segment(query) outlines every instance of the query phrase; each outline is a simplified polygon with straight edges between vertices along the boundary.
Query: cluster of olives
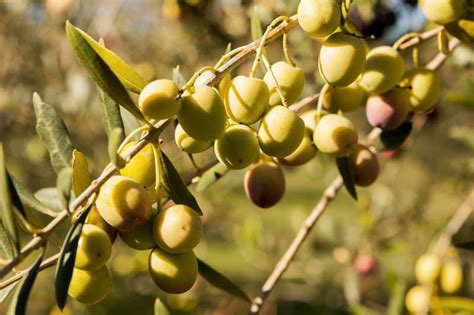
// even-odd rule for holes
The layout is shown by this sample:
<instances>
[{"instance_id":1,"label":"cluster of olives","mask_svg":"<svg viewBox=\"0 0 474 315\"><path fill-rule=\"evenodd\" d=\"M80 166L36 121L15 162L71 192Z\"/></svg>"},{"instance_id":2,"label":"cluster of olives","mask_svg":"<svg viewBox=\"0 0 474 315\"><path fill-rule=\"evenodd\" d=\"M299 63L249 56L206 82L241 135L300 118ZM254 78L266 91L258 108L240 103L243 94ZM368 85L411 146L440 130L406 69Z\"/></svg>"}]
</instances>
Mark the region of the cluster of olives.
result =
<instances>
[{"instance_id":1,"label":"cluster of olives","mask_svg":"<svg viewBox=\"0 0 474 315\"><path fill-rule=\"evenodd\" d=\"M187 206L174 204L159 211L154 207L155 203L166 196L166 192L154 189L157 179L155 175L154 155L152 144L148 144L141 150L120 170L121 174L111 177L101 188L93 207L88 215L79 240L74 270L69 291L71 297L84 304L93 304L99 302L107 295L111 281L105 264L110 257L112 244L118 234L124 243L135 250L149 250L149 272L156 285L167 293L183 293L190 289L195 282L198 274L198 264L193 249L200 241L202 230L201 219L195 210ZM122 153L130 149L136 143L132 142L123 148Z\"/></svg>"},{"instance_id":2,"label":"cluster of olives","mask_svg":"<svg viewBox=\"0 0 474 315\"><path fill-rule=\"evenodd\" d=\"M463 271L458 253L454 249L449 251L445 258L442 260L436 255L429 253L420 256L416 262L415 267L415 274L418 284L410 289L407 293L405 303L408 311L414 314L419 314L428 308L430 304L431 294L435 293L437 288L435 285L439 277L439 286L444 293L451 294L456 292L462 287L463 279ZM430 290L433 285L434 287Z\"/></svg>"}]
</instances>

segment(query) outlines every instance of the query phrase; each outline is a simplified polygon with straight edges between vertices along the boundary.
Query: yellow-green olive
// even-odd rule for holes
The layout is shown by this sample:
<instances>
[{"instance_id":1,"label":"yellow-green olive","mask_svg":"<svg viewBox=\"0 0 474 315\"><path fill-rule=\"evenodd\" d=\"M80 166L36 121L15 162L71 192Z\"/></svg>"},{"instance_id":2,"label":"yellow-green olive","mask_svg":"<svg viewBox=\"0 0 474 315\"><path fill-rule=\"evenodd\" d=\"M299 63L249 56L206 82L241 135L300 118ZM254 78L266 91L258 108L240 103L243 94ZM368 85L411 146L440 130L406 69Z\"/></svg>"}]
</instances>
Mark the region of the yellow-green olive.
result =
<instances>
[{"instance_id":1,"label":"yellow-green olive","mask_svg":"<svg viewBox=\"0 0 474 315\"><path fill-rule=\"evenodd\" d=\"M463 281L463 276L462 267L459 261L451 259L444 263L441 269L440 278L440 286L443 291L449 294L452 294L456 292L461 288Z\"/></svg>"},{"instance_id":2,"label":"yellow-green olive","mask_svg":"<svg viewBox=\"0 0 474 315\"><path fill-rule=\"evenodd\" d=\"M299 68L282 61L272 64L271 68L274 75L288 104L294 103L300 96L304 89L305 83L305 76L303 71ZM269 89L270 94L269 103L271 107L282 103L280 96L277 91L275 81L270 72L267 72L263 78Z\"/></svg>"},{"instance_id":3,"label":"yellow-green olive","mask_svg":"<svg viewBox=\"0 0 474 315\"><path fill-rule=\"evenodd\" d=\"M237 76L231 81L226 95L225 102L227 114L233 121L249 125L255 123L261 118L269 104L269 90L267 84L261 79L242 76Z\"/></svg>"},{"instance_id":4,"label":"yellow-green olive","mask_svg":"<svg viewBox=\"0 0 474 315\"><path fill-rule=\"evenodd\" d=\"M354 81L354 82L347 86L343 87L330 87L324 96L323 105L327 110L333 113L337 113L339 110L343 112L350 112L364 106L367 102L368 94L364 89L360 87L358 81Z\"/></svg>"},{"instance_id":5,"label":"yellow-green olive","mask_svg":"<svg viewBox=\"0 0 474 315\"><path fill-rule=\"evenodd\" d=\"M430 301L429 288L422 286L415 286L410 288L406 295L405 302L406 307L408 311L412 314L422 314L428 310L429 310Z\"/></svg>"},{"instance_id":6,"label":"yellow-green olive","mask_svg":"<svg viewBox=\"0 0 474 315\"><path fill-rule=\"evenodd\" d=\"M200 86L195 88L194 93L190 94L184 95L182 99L182 107L178 116L178 121L186 133L193 138L200 141L207 142L212 141L220 137L224 131L227 119L223 102L219 94L216 89L208 86Z\"/></svg>"},{"instance_id":7,"label":"yellow-green olive","mask_svg":"<svg viewBox=\"0 0 474 315\"><path fill-rule=\"evenodd\" d=\"M119 234L121 239L125 244L134 249L139 250L145 250L154 248L156 245L153 235L153 228L154 218L151 218L148 222L143 225L132 231L126 232L120 232Z\"/></svg>"},{"instance_id":8,"label":"yellow-green olive","mask_svg":"<svg viewBox=\"0 0 474 315\"><path fill-rule=\"evenodd\" d=\"M283 106L279 105L270 108L261 121L258 131L258 140L262 151L269 156L278 157L284 157L289 155L297 149L304 137L305 127L303 120L291 110Z\"/></svg>"},{"instance_id":9,"label":"yellow-green olive","mask_svg":"<svg viewBox=\"0 0 474 315\"><path fill-rule=\"evenodd\" d=\"M154 153L152 144L147 144L120 170L120 174L128 177L132 178L144 186L148 186L155 183L155 172ZM125 154L131 151L136 145L138 141L133 141L124 146L120 153Z\"/></svg>"},{"instance_id":10,"label":"yellow-green olive","mask_svg":"<svg viewBox=\"0 0 474 315\"><path fill-rule=\"evenodd\" d=\"M81 236L80 236L76 253L75 263L75 267L80 269L91 270L97 269L103 266L107 262L110 257L112 244L109 237L105 231L95 225L89 224L85 224L82 229Z\"/></svg>"},{"instance_id":11,"label":"yellow-green olive","mask_svg":"<svg viewBox=\"0 0 474 315\"><path fill-rule=\"evenodd\" d=\"M299 166L305 164L311 160L315 157L317 153L317 149L312 139L313 132L310 128L306 127L305 132L303 139L300 144L294 152L287 156L278 158L278 163L289 166Z\"/></svg>"},{"instance_id":12,"label":"yellow-green olive","mask_svg":"<svg viewBox=\"0 0 474 315\"><path fill-rule=\"evenodd\" d=\"M435 105L439 98L441 86L440 78L437 72L433 70L421 68L416 68L406 72L401 83L402 86L408 88L410 92L409 103L410 109L417 112L422 112L430 110Z\"/></svg>"},{"instance_id":13,"label":"yellow-green olive","mask_svg":"<svg viewBox=\"0 0 474 315\"><path fill-rule=\"evenodd\" d=\"M176 99L179 91L177 86L173 81L166 79L160 79L149 83L142 91L139 96L139 107L143 114L148 118L157 120L166 119L171 117L177 115L181 107L181 101Z\"/></svg>"},{"instance_id":14,"label":"yellow-green olive","mask_svg":"<svg viewBox=\"0 0 474 315\"><path fill-rule=\"evenodd\" d=\"M419 6L427 19L435 23L443 25L451 22L456 21L462 18L467 14L468 10L467 5L467 1L461 0L422 0L419 2Z\"/></svg>"},{"instance_id":15,"label":"yellow-green olive","mask_svg":"<svg viewBox=\"0 0 474 315\"><path fill-rule=\"evenodd\" d=\"M100 189L96 202L97 209L101 216L107 223L116 228L123 231L128 231L133 230L144 224L149 220L152 213L151 204L148 195L143 186L134 180L124 176L117 175L110 178Z\"/></svg>"},{"instance_id":16,"label":"yellow-green olive","mask_svg":"<svg viewBox=\"0 0 474 315\"><path fill-rule=\"evenodd\" d=\"M100 215L95 205L93 205L86 219L85 223L94 225L104 230L108 235L110 239L111 243L113 243L114 242L116 238L118 233L116 229L107 223Z\"/></svg>"},{"instance_id":17,"label":"yellow-green olive","mask_svg":"<svg viewBox=\"0 0 474 315\"><path fill-rule=\"evenodd\" d=\"M107 295L110 289L111 281L108 270L106 266L103 266L96 270L85 270L74 268L68 292L69 296L81 303L86 304L96 304L103 300Z\"/></svg>"},{"instance_id":18,"label":"yellow-green olive","mask_svg":"<svg viewBox=\"0 0 474 315\"><path fill-rule=\"evenodd\" d=\"M322 116L316 126L313 136L313 140L316 146L321 152L337 156L345 155L351 152L358 140L358 132L350 120L342 116L334 114L327 114Z\"/></svg>"},{"instance_id":19,"label":"yellow-green olive","mask_svg":"<svg viewBox=\"0 0 474 315\"><path fill-rule=\"evenodd\" d=\"M260 150L258 141L254 131L246 125L237 124L229 126L224 133L214 144L214 152L219 161L231 169L243 169L250 165L259 155L259 150Z\"/></svg>"},{"instance_id":20,"label":"yellow-green olive","mask_svg":"<svg viewBox=\"0 0 474 315\"><path fill-rule=\"evenodd\" d=\"M431 254L424 254L417 259L415 266L415 276L418 282L422 284L433 284L437 279L440 272L441 265L440 260L437 255Z\"/></svg>"},{"instance_id":21,"label":"yellow-green olive","mask_svg":"<svg viewBox=\"0 0 474 315\"><path fill-rule=\"evenodd\" d=\"M197 278L198 272L197 258L192 251L179 254L174 254L166 252L159 248L155 248L151 253L149 259L149 272L152 278L158 287L167 293L178 294L188 291L194 284Z\"/></svg>"},{"instance_id":22,"label":"yellow-green olive","mask_svg":"<svg viewBox=\"0 0 474 315\"><path fill-rule=\"evenodd\" d=\"M183 253L191 250L199 243L202 233L202 226L201 219L197 213L191 208L185 205L175 205L163 210L155 217L153 227L153 237L161 249L171 253Z\"/></svg>"},{"instance_id":23,"label":"yellow-green olive","mask_svg":"<svg viewBox=\"0 0 474 315\"><path fill-rule=\"evenodd\" d=\"M210 141L200 141L193 138L186 133L183 129L179 123L175 130L175 140L178 147L182 150L188 153L194 154L203 152L211 146L212 142Z\"/></svg>"},{"instance_id":24,"label":"yellow-green olive","mask_svg":"<svg viewBox=\"0 0 474 315\"><path fill-rule=\"evenodd\" d=\"M333 0L301 0L298 7L297 14L299 24L303 30L311 36L318 37L323 37L329 35L336 30L340 22L340 7L337 1Z\"/></svg>"}]
</instances>

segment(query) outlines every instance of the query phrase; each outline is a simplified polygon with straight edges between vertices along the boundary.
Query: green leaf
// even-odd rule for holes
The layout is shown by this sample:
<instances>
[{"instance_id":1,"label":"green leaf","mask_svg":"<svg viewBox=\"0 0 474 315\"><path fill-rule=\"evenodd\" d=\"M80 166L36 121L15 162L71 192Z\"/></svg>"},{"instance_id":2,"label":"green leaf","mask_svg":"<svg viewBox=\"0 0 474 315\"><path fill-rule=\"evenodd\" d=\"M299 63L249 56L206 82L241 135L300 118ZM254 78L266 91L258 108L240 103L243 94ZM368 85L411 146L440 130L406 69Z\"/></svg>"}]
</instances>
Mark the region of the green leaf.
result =
<instances>
[{"instance_id":1,"label":"green leaf","mask_svg":"<svg viewBox=\"0 0 474 315\"><path fill-rule=\"evenodd\" d=\"M8 311L8 315L24 315L26 312L26 308L30 293L40 268L44 255L44 248L41 254L36 260L32 267L30 269L27 275L22 282L20 288L16 291L15 295L10 303L10 306Z\"/></svg>"},{"instance_id":2,"label":"green leaf","mask_svg":"<svg viewBox=\"0 0 474 315\"><path fill-rule=\"evenodd\" d=\"M260 39L263 35L262 28L257 6L255 6L254 9L251 19L251 34L252 38L254 41ZM265 66L261 63L260 64L263 73L267 72ZM265 48L263 50L263 55L269 60L268 55Z\"/></svg>"},{"instance_id":3,"label":"green leaf","mask_svg":"<svg viewBox=\"0 0 474 315\"><path fill-rule=\"evenodd\" d=\"M229 170L225 165L221 163L217 163L217 164L205 172L204 173L199 180L197 184L196 190L199 192L203 191L213 184L228 172Z\"/></svg>"},{"instance_id":4,"label":"green leaf","mask_svg":"<svg viewBox=\"0 0 474 315\"><path fill-rule=\"evenodd\" d=\"M350 167L349 158L347 157L337 157L336 160L337 167L342 178L346 189L352 197L356 200L357 200L357 194L355 186Z\"/></svg>"},{"instance_id":5,"label":"green leaf","mask_svg":"<svg viewBox=\"0 0 474 315\"><path fill-rule=\"evenodd\" d=\"M99 87L115 101L126 109L139 119L143 121L145 120L142 114L131 98L124 86L120 80L110 67L94 49L89 41L84 37L85 33L67 21L66 24L66 33L73 50L73 52L80 64L84 67L91 77ZM97 43L99 47L101 46Z\"/></svg>"},{"instance_id":6,"label":"green leaf","mask_svg":"<svg viewBox=\"0 0 474 315\"><path fill-rule=\"evenodd\" d=\"M120 146L122 142L123 138L123 133L124 135L123 129L119 128L114 128L109 136L108 143L108 152L110 161L119 169L125 166L125 161L119 153L118 155L118 149Z\"/></svg>"},{"instance_id":7,"label":"green leaf","mask_svg":"<svg viewBox=\"0 0 474 315\"><path fill-rule=\"evenodd\" d=\"M35 192L34 197L38 199L39 201L43 203L52 210L59 213L63 210L63 209L60 202L59 195L58 191L56 187L44 187L46 188L42 188Z\"/></svg>"},{"instance_id":8,"label":"green leaf","mask_svg":"<svg viewBox=\"0 0 474 315\"><path fill-rule=\"evenodd\" d=\"M103 112L105 123L105 128L107 135L111 135L110 134L114 128L120 128L124 131L124 126L120 111L119 105L110 97L99 88L97 88L100 99L100 101ZM122 141L125 137L125 134L122 135Z\"/></svg>"},{"instance_id":9,"label":"green leaf","mask_svg":"<svg viewBox=\"0 0 474 315\"><path fill-rule=\"evenodd\" d=\"M403 144L410 134L412 128L412 124L410 121L406 121L399 126L395 129L381 132L380 138L383 144L386 149L390 149L398 147Z\"/></svg>"},{"instance_id":10,"label":"green leaf","mask_svg":"<svg viewBox=\"0 0 474 315\"><path fill-rule=\"evenodd\" d=\"M456 37L465 43L472 45L474 45L474 20L461 19L456 21L449 23L445 26L445 28L448 32L450 34L455 37Z\"/></svg>"},{"instance_id":11,"label":"green leaf","mask_svg":"<svg viewBox=\"0 0 474 315\"><path fill-rule=\"evenodd\" d=\"M226 277L208 265L204 262L198 258L198 266L199 274L211 284L215 287L220 289L249 303L251 303L251 300L247 294L238 286Z\"/></svg>"},{"instance_id":12,"label":"green leaf","mask_svg":"<svg viewBox=\"0 0 474 315\"><path fill-rule=\"evenodd\" d=\"M398 315L403 313L404 299L405 295L406 287L405 281L397 277L396 281L392 288L391 289L391 294L387 312L387 315Z\"/></svg>"},{"instance_id":13,"label":"green leaf","mask_svg":"<svg viewBox=\"0 0 474 315\"><path fill-rule=\"evenodd\" d=\"M174 68L173 69L172 78L173 80L179 88L182 88L187 82L180 72L180 67L179 65Z\"/></svg>"},{"instance_id":14,"label":"green leaf","mask_svg":"<svg viewBox=\"0 0 474 315\"><path fill-rule=\"evenodd\" d=\"M24 207L40 212L49 216L54 217L58 215L57 211L54 211L37 199L20 181L10 174L9 173L9 178L17 193Z\"/></svg>"},{"instance_id":15,"label":"green leaf","mask_svg":"<svg viewBox=\"0 0 474 315\"><path fill-rule=\"evenodd\" d=\"M36 124L36 130L40 138L47 148L48 150L52 166L57 174L65 167L71 167L73 146L70 140L68 131L63 121L54 108L50 105L43 102L38 94L34 92L33 97L33 101L34 109L37 121Z\"/></svg>"},{"instance_id":16,"label":"green leaf","mask_svg":"<svg viewBox=\"0 0 474 315\"><path fill-rule=\"evenodd\" d=\"M8 189L10 193L10 196L12 204L18 211L22 216L26 218L26 215L24 207L18 192L17 191L10 174L9 173L6 169L6 173L8 185Z\"/></svg>"},{"instance_id":17,"label":"green leaf","mask_svg":"<svg viewBox=\"0 0 474 315\"><path fill-rule=\"evenodd\" d=\"M0 219L0 245L2 249L2 251L8 259L13 259L15 256L15 250L12 245L12 243L9 237L8 238L8 233Z\"/></svg>"},{"instance_id":18,"label":"green leaf","mask_svg":"<svg viewBox=\"0 0 474 315\"><path fill-rule=\"evenodd\" d=\"M76 27L76 29L80 34L88 43L90 46L100 57L117 77L126 89L132 92L139 94L143 89L146 85L145 80L141 77L139 73L133 69L130 65L112 51L106 48L102 39L100 43L96 41L89 35L87 33Z\"/></svg>"},{"instance_id":19,"label":"green leaf","mask_svg":"<svg viewBox=\"0 0 474 315\"><path fill-rule=\"evenodd\" d=\"M5 299L6 299L16 286L18 283L19 282L15 282L8 285L8 286L1 289L0 290L0 303L3 303Z\"/></svg>"},{"instance_id":20,"label":"green leaf","mask_svg":"<svg viewBox=\"0 0 474 315\"><path fill-rule=\"evenodd\" d=\"M456 296L452 296L448 297L439 297L439 299L432 304L433 308L438 308L452 310L465 311L474 312L474 300L469 298Z\"/></svg>"},{"instance_id":21,"label":"green leaf","mask_svg":"<svg viewBox=\"0 0 474 315\"><path fill-rule=\"evenodd\" d=\"M68 291L73 272L77 248L80 236L86 217L92 206L91 204L80 216L77 220L71 227L67 235L62 247L58 261L55 276L55 290L56 302L59 308L62 310L66 304L68 293Z\"/></svg>"},{"instance_id":22,"label":"green leaf","mask_svg":"<svg viewBox=\"0 0 474 315\"><path fill-rule=\"evenodd\" d=\"M57 176L56 187L58 191L60 204L63 209L68 209L69 205L69 202L71 194L72 186L72 174L73 172L71 167L67 167L62 169Z\"/></svg>"},{"instance_id":23,"label":"green leaf","mask_svg":"<svg viewBox=\"0 0 474 315\"><path fill-rule=\"evenodd\" d=\"M17 229L15 224L15 220L11 202L11 194L9 188L8 178L3 147L3 145L0 141L0 216L3 227L6 232L6 235L2 235L1 239L3 248L6 252L7 256L11 254L16 255L19 251L19 241ZM11 243L11 248L14 252L8 253L10 249L7 243Z\"/></svg>"},{"instance_id":24,"label":"green leaf","mask_svg":"<svg viewBox=\"0 0 474 315\"><path fill-rule=\"evenodd\" d=\"M452 242L455 247L461 248L469 250L474 250L474 217L472 214L461 227L453 236L452 238Z\"/></svg>"},{"instance_id":25,"label":"green leaf","mask_svg":"<svg viewBox=\"0 0 474 315\"><path fill-rule=\"evenodd\" d=\"M196 200L189 190L185 184L177 171L165 153L160 150L158 154L159 154L159 163L160 181L169 196L175 203L187 205L197 212L200 216L203 214L201 209Z\"/></svg>"},{"instance_id":26,"label":"green leaf","mask_svg":"<svg viewBox=\"0 0 474 315\"><path fill-rule=\"evenodd\" d=\"M171 315L170 311L168 309L164 303L158 298L155 300L154 307L154 315Z\"/></svg>"}]
</instances>

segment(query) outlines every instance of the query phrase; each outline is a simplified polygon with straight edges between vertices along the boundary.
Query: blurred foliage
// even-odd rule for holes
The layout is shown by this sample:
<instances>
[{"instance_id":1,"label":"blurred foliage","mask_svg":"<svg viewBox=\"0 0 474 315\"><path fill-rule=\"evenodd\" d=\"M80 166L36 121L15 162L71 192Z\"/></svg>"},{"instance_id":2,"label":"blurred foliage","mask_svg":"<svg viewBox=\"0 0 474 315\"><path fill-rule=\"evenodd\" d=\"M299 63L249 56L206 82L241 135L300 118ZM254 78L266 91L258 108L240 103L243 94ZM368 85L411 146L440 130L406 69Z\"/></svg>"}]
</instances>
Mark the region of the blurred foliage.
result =
<instances>
[{"instance_id":1,"label":"blurred foliage","mask_svg":"<svg viewBox=\"0 0 474 315\"><path fill-rule=\"evenodd\" d=\"M30 95L36 91L62 114L75 146L87 156L92 173L96 177L108 161L106 134L101 119L102 114L96 89L74 58L65 36L64 25L67 18L97 39L102 36L108 48L133 64L147 81L162 77L171 78L173 68L178 65L186 79L201 66L215 63L230 42L234 48L250 41L250 19L256 7L263 25L267 24L277 15L294 13L298 1L170 0L50 0L38 1L0 1L0 141L4 142L8 167L20 181L33 190L55 185L55 176L46 151L34 130L34 114ZM422 130L394 154L386 154L381 178L371 188L358 190L359 199L356 203L344 190L320 221L264 308L264 314L372 314L385 314L389 304L395 315L400 308L400 291L414 283L413 266L417 257L425 252L430 241L447 222L472 186L474 171L474 52L463 46L442 69L444 92L443 99ZM207 191L195 194L205 213L204 239L196 250L198 256L241 285L251 296L255 294L287 247L326 186L337 173L334 161L323 155L298 170L285 169L288 190L282 202L273 208L262 211L246 200L242 185L243 171L230 172ZM110 264L113 275L113 288L106 301L88 308L71 300L63 313L54 306L52 286L53 268L39 274L28 308L30 314L151 314L157 296L176 314L244 314L248 307L245 303L213 288L201 279L190 292L178 296L161 294L147 275L147 252L133 252L117 240ZM412 2L357 0L358 9L351 12L354 22L368 35L375 35L377 42L390 42L397 33L416 30L424 23ZM307 74L306 96L315 92L322 81L317 76L316 58L319 44L296 29L290 35L290 53ZM191 173L193 169L188 157L180 152L170 140L172 133L168 132L164 149L183 173ZM267 51L272 62L282 58L281 45L275 42ZM351 115L363 133L370 130L361 111ZM422 45L422 60L427 61L435 52L435 42ZM372 258L372 267L365 273L356 262L361 255ZM462 252L467 277L472 277L471 253ZM131 115L123 113L127 133L138 124ZM213 155L207 153L196 156L197 164L206 164ZM467 281L462 296L473 297L472 281ZM246 64L234 72L248 72L250 65ZM0 305L0 314L6 310L8 300Z\"/></svg>"}]
</instances>

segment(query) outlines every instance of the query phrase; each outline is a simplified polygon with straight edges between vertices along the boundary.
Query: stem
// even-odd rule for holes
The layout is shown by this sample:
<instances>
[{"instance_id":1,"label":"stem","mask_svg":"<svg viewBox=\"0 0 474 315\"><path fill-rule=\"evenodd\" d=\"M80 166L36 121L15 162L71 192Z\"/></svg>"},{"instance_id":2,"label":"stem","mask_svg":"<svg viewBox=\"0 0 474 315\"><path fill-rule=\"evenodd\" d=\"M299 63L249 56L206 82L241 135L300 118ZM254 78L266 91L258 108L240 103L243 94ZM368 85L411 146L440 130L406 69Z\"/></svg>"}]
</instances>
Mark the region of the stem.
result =
<instances>
[{"instance_id":1,"label":"stem","mask_svg":"<svg viewBox=\"0 0 474 315\"><path fill-rule=\"evenodd\" d=\"M285 58L288 64L289 64L294 67L295 67L296 64L295 63L291 57L291 56L289 52L288 33L284 33L283 36L283 50Z\"/></svg>"},{"instance_id":2,"label":"stem","mask_svg":"<svg viewBox=\"0 0 474 315\"><path fill-rule=\"evenodd\" d=\"M194 74L188 82L182 87L182 91L186 91L187 90L192 86L193 86L198 77L205 72L208 71L212 72L214 74L216 71L214 67L210 66L206 66L202 68L195 73Z\"/></svg>"},{"instance_id":3,"label":"stem","mask_svg":"<svg viewBox=\"0 0 474 315\"><path fill-rule=\"evenodd\" d=\"M316 94L306 97L298 102L291 105L290 108L292 110L295 112L299 112L300 111L307 106L310 105L316 101L317 101L320 95L320 93L316 93Z\"/></svg>"},{"instance_id":4,"label":"stem","mask_svg":"<svg viewBox=\"0 0 474 315\"><path fill-rule=\"evenodd\" d=\"M264 64L268 72L270 73L275 85L275 87L279 95L283 106L288 107L288 103L274 74L270 64L268 60L265 56L266 55L262 55L261 57Z\"/></svg>"},{"instance_id":5,"label":"stem","mask_svg":"<svg viewBox=\"0 0 474 315\"><path fill-rule=\"evenodd\" d=\"M330 87L330 85L326 83L322 88L319 94L317 106L317 113L316 113L318 121L319 121L320 118L322 113L324 99L325 95L328 91Z\"/></svg>"},{"instance_id":6,"label":"stem","mask_svg":"<svg viewBox=\"0 0 474 315\"><path fill-rule=\"evenodd\" d=\"M446 54L442 52L438 53L426 66L427 69L435 70L439 68L447 59L451 54L454 49L461 45L461 41L456 38L454 38L449 41L449 46L448 44L449 49L449 53L447 54Z\"/></svg>"},{"instance_id":7,"label":"stem","mask_svg":"<svg viewBox=\"0 0 474 315\"><path fill-rule=\"evenodd\" d=\"M395 43L392 47L398 50L405 50L417 45L422 42L430 39L437 36L437 34L443 30L444 30L444 26L440 26L429 30L422 33L410 33L403 36Z\"/></svg>"}]
</instances>

